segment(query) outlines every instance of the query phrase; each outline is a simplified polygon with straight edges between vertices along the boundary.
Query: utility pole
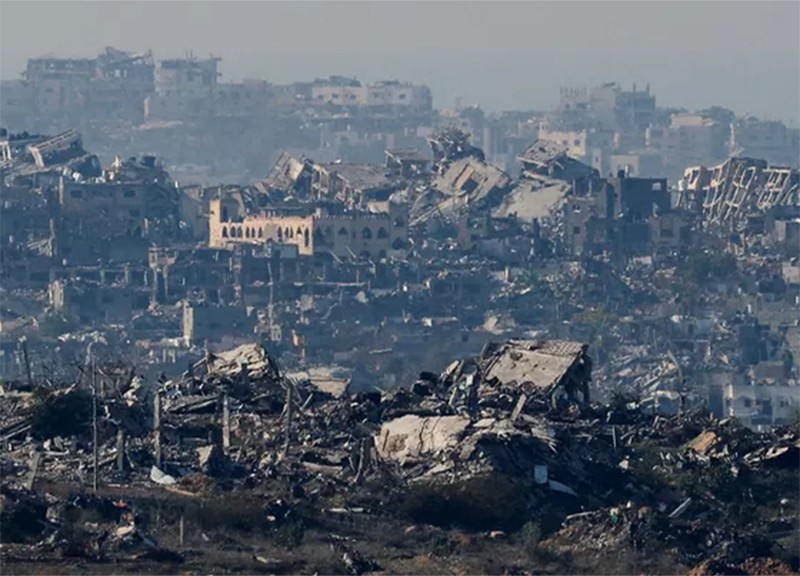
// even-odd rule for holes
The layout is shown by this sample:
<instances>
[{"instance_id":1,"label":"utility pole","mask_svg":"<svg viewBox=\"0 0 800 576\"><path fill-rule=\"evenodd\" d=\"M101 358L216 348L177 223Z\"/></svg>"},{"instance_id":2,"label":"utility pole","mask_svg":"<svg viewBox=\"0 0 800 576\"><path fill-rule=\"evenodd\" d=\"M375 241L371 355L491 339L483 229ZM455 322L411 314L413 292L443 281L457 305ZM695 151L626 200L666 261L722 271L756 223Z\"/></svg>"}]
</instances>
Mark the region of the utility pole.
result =
<instances>
[{"instance_id":1,"label":"utility pole","mask_svg":"<svg viewBox=\"0 0 800 576\"><path fill-rule=\"evenodd\" d=\"M272 262L272 253L270 253L267 260L268 272L270 278L269 285L268 323L269 338L272 343L275 340L274 333L274 280Z\"/></svg>"},{"instance_id":2,"label":"utility pole","mask_svg":"<svg viewBox=\"0 0 800 576\"><path fill-rule=\"evenodd\" d=\"M222 417L222 445L224 454L228 454L230 450L230 421L229 398L227 392L223 395L222 410L223 410Z\"/></svg>"},{"instance_id":3,"label":"utility pole","mask_svg":"<svg viewBox=\"0 0 800 576\"><path fill-rule=\"evenodd\" d=\"M23 337L22 340L22 347L28 385L32 387L33 385L33 380L30 362L27 344L27 338Z\"/></svg>"},{"instance_id":4,"label":"utility pole","mask_svg":"<svg viewBox=\"0 0 800 576\"><path fill-rule=\"evenodd\" d=\"M97 393L96 370L96 361L92 350L91 358L92 376L92 392L93 446L93 492L97 494L98 486L98 437L97 414Z\"/></svg>"},{"instance_id":5,"label":"utility pole","mask_svg":"<svg viewBox=\"0 0 800 576\"><path fill-rule=\"evenodd\" d=\"M117 431L117 447L116 462L118 472L123 472L125 468L125 447L126 443L125 432L120 422L119 427Z\"/></svg>"},{"instance_id":6,"label":"utility pole","mask_svg":"<svg viewBox=\"0 0 800 576\"><path fill-rule=\"evenodd\" d=\"M161 433L161 402L160 391L157 390L154 399L154 414L153 418L154 440L154 447L156 464L160 468L162 464Z\"/></svg>"},{"instance_id":7,"label":"utility pole","mask_svg":"<svg viewBox=\"0 0 800 576\"><path fill-rule=\"evenodd\" d=\"M287 457L290 445L291 435L292 413L292 395L293 391L292 382L285 378L287 388L286 391L286 404L285 409L286 413L285 428L285 438L283 450L283 456Z\"/></svg>"}]
</instances>

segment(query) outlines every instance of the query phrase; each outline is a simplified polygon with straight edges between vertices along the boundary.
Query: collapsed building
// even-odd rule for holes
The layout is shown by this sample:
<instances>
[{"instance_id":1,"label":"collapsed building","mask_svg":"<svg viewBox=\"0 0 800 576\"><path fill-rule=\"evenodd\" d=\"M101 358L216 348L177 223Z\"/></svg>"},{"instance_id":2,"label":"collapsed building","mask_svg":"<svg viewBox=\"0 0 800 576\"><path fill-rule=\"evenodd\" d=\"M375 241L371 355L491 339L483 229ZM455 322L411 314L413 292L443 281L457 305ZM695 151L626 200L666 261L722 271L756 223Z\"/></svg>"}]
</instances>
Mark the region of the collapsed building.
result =
<instances>
[{"instance_id":1,"label":"collapsed building","mask_svg":"<svg viewBox=\"0 0 800 576\"><path fill-rule=\"evenodd\" d=\"M526 149L517 159L522 165L521 177L514 189L506 196L502 204L493 212L493 216L498 217L512 216L530 223L544 223L551 221L554 228L560 228L561 213L568 196L582 196L588 193L591 181L598 178L598 171L567 155L567 148L553 142L538 139Z\"/></svg>"},{"instance_id":2,"label":"collapsed building","mask_svg":"<svg viewBox=\"0 0 800 576\"><path fill-rule=\"evenodd\" d=\"M798 195L800 190L800 173L797 169L777 167L769 167L765 161L746 158L731 158L722 164L709 168L703 166L687 168L684 175L684 184L678 200L680 204L702 212L705 221L711 225L739 225L754 212L762 213L785 207L797 207L800 202Z\"/></svg>"},{"instance_id":3,"label":"collapsed building","mask_svg":"<svg viewBox=\"0 0 800 576\"><path fill-rule=\"evenodd\" d=\"M43 135L23 133L13 134L4 129L0 134L0 168L4 178L9 180L8 185L46 185L55 181L64 174L71 178L86 179L99 176L101 171L100 163L96 155L88 153L84 148L81 136L74 130L69 130L51 137Z\"/></svg>"},{"instance_id":4,"label":"collapsed building","mask_svg":"<svg viewBox=\"0 0 800 576\"><path fill-rule=\"evenodd\" d=\"M452 127L447 127L431 135L433 136L427 140L433 153L433 162L435 167L439 169L454 161L469 157L474 157L481 161L485 161L485 156L482 150L474 146L470 142L470 135L466 132L458 128Z\"/></svg>"},{"instance_id":5,"label":"collapsed building","mask_svg":"<svg viewBox=\"0 0 800 576\"><path fill-rule=\"evenodd\" d=\"M524 177L531 179L548 178L570 182L575 186L575 193L580 194L586 190L585 185L579 187L573 183L582 182L600 176L597 170L568 155L568 148L551 141L545 140L537 140L526 149L517 159L522 164Z\"/></svg>"},{"instance_id":6,"label":"collapsed building","mask_svg":"<svg viewBox=\"0 0 800 576\"><path fill-rule=\"evenodd\" d=\"M37 111L41 114L73 114L81 109L90 110L95 117L108 118L127 118L133 121L142 121L144 99L154 89L154 62L150 51L136 54L125 52L108 46L95 59L38 58L29 60L25 75Z\"/></svg>"}]
</instances>

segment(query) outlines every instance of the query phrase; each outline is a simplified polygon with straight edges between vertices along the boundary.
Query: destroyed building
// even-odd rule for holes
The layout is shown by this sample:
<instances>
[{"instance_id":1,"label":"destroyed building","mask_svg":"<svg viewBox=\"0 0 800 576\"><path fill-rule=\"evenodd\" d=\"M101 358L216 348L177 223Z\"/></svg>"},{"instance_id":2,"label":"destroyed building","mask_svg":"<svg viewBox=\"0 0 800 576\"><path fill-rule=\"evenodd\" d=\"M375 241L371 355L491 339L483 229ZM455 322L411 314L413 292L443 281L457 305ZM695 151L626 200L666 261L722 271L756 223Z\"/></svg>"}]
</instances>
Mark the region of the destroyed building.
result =
<instances>
[{"instance_id":1,"label":"destroyed building","mask_svg":"<svg viewBox=\"0 0 800 576\"><path fill-rule=\"evenodd\" d=\"M538 139L517 158L522 165L522 176L513 189L504 199L501 205L493 212L493 216L498 217L512 216L531 223L558 218L568 197L572 198L588 194L593 182L599 179L597 171L568 155L567 148L555 143Z\"/></svg>"},{"instance_id":2,"label":"destroyed building","mask_svg":"<svg viewBox=\"0 0 800 576\"><path fill-rule=\"evenodd\" d=\"M96 58L88 59L39 58L29 60L25 74L25 78L36 113L45 116L61 115L75 117L90 110L95 119L111 119L125 118L133 122L141 122L144 115L144 99L154 89L154 64L151 52L133 54L107 46Z\"/></svg>"},{"instance_id":3,"label":"destroyed building","mask_svg":"<svg viewBox=\"0 0 800 576\"><path fill-rule=\"evenodd\" d=\"M433 159L434 165L443 166L450 162L469 157L474 157L479 160L485 160L485 156L482 150L472 145L470 141L470 134L458 128L452 127L447 127L435 133L427 140L433 153Z\"/></svg>"},{"instance_id":4,"label":"destroyed building","mask_svg":"<svg viewBox=\"0 0 800 576\"><path fill-rule=\"evenodd\" d=\"M386 166L391 173L403 179L412 179L426 176L428 172L430 160L427 156L416 150L410 149L385 150L386 158Z\"/></svg>"},{"instance_id":5,"label":"destroyed building","mask_svg":"<svg viewBox=\"0 0 800 576\"><path fill-rule=\"evenodd\" d=\"M310 184L312 178L309 161L303 158L296 158L284 151L282 151L264 182L267 187L289 194L296 193L302 198L307 198L310 194L311 189Z\"/></svg>"},{"instance_id":6,"label":"destroyed building","mask_svg":"<svg viewBox=\"0 0 800 576\"><path fill-rule=\"evenodd\" d=\"M71 176L75 174L79 178L92 178L100 175L100 163L96 155L84 151L81 135L74 130L69 130L51 137L24 133L15 134L4 131L0 140L0 149L2 153L4 179L10 180L9 184L16 182L22 185L46 185L57 181L65 171Z\"/></svg>"},{"instance_id":7,"label":"destroyed building","mask_svg":"<svg viewBox=\"0 0 800 576\"><path fill-rule=\"evenodd\" d=\"M711 168L699 167L687 168L684 177L685 182L679 202L690 208L701 210L705 221L710 225L737 225L742 223L746 217L755 212L765 212L783 207L797 206L800 181L798 170L789 168L769 167L765 161L746 158L732 158L723 163Z\"/></svg>"},{"instance_id":8,"label":"destroyed building","mask_svg":"<svg viewBox=\"0 0 800 576\"><path fill-rule=\"evenodd\" d=\"M334 163L330 164L316 164L312 166L312 176L311 189L313 197L318 200L327 199L334 199L352 207L365 206L369 200L386 200L391 193L399 188L399 182L390 178L385 174L386 170L381 166Z\"/></svg>"},{"instance_id":9,"label":"destroyed building","mask_svg":"<svg viewBox=\"0 0 800 576\"><path fill-rule=\"evenodd\" d=\"M560 144L544 140L537 140L524 151L518 158L523 167L523 175L534 180L540 176L572 183L588 180L599 175L598 171L569 155L567 147ZM586 188L576 187L575 193L581 194Z\"/></svg>"},{"instance_id":10,"label":"destroyed building","mask_svg":"<svg viewBox=\"0 0 800 576\"><path fill-rule=\"evenodd\" d=\"M639 250L650 251L651 231L651 222L658 221L658 240L664 238L673 239L676 227L679 233L683 225L680 220L669 219L661 214L670 210L670 196L665 179L629 178L621 171L615 178L605 178L598 186L600 190L592 190L592 195L584 198L570 199L564 206L565 241L572 250L581 253L587 250L612 250L616 253ZM678 246L680 246L680 235L678 235Z\"/></svg>"}]
</instances>

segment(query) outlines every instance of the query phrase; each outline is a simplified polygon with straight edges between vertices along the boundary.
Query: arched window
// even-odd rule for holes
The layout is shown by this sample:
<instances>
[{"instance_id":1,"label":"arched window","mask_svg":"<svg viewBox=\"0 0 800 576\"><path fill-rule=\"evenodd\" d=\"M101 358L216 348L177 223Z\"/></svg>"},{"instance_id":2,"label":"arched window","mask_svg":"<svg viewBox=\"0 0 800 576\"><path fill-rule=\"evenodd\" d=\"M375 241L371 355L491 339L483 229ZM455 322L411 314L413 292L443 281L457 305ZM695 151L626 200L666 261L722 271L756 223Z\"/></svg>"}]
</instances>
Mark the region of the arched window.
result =
<instances>
[{"instance_id":1,"label":"arched window","mask_svg":"<svg viewBox=\"0 0 800 576\"><path fill-rule=\"evenodd\" d=\"M308 248L310 241L310 237L309 230L306 228L303 234L304 236L304 246Z\"/></svg>"},{"instance_id":2,"label":"arched window","mask_svg":"<svg viewBox=\"0 0 800 576\"><path fill-rule=\"evenodd\" d=\"M303 230L302 227L298 227L296 231L297 234L299 235L303 234Z\"/></svg>"},{"instance_id":3,"label":"arched window","mask_svg":"<svg viewBox=\"0 0 800 576\"><path fill-rule=\"evenodd\" d=\"M404 247L404 243L402 239L398 238L392 243L392 249L396 250L400 250Z\"/></svg>"},{"instance_id":4,"label":"arched window","mask_svg":"<svg viewBox=\"0 0 800 576\"><path fill-rule=\"evenodd\" d=\"M348 234L348 232L346 228L345 227L341 227L339 230L338 234L341 236L347 236Z\"/></svg>"},{"instance_id":5,"label":"arched window","mask_svg":"<svg viewBox=\"0 0 800 576\"><path fill-rule=\"evenodd\" d=\"M378 229L377 238L381 239L385 239L389 237L389 235L385 228L382 227Z\"/></svg>"},{"instance_id":6,"label":"arched window","mask_svg":"<svg viewBox=\"0 0 800 576\"><path fill-rule=\"evenodd\" d=\"M278 228L277 232L278 242L281 243L283 242L283 238L284 238L283 232L281 228Z\"/></svg>"},{"instance_id":7,"label":"arched window","mask_svg":"<svg viewBox=\"0 0 800 576\"><path fill-rule=\"evenodd\" d=\"M224 238L228 238L228 231L227 227L223 227L222 230L222 237Z\"/></svg>"},{"instance_id":8,"label":"arched window","mask_svg":"<svg viewBox=\"0 0 800 576\"><path fill-rule=\"evenodd\" d=\"M362 238L368 240L372 238L372 232L368 227L364 227L362 231Z\"/></svg>"},{"instance_id":9,"label":"arched window","mask_svg":"<svg viewBox=\"0 0 800 576\"><path fill-rule=\"evenodd\" d=\"M250 228L245 228L245 236L246 238L250 238L251 234L250 233Z\"/></svg>"},{"instance_id":10,"label":"arched window","mask_svg":"<svg viewBox=\"0 0 800 576\"><path fill-rule=\"evenodd\" d=\"M259 227L258 232L258 238L263 238L264 236L263 232L263 228Z\"/></svg>"}]
</instances>

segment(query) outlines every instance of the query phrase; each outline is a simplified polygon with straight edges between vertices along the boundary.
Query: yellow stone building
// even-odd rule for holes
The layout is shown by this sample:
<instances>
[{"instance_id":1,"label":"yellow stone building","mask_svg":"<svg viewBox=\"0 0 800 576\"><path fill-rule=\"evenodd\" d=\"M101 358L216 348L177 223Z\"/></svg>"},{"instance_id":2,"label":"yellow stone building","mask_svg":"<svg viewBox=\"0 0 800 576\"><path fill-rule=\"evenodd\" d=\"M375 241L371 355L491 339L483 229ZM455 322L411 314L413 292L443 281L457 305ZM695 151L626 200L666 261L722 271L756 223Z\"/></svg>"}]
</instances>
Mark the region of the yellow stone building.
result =
<instances>
[{"instance_id":1,"label":"yellow stone building","mask_svg":"<svg viewBox=\"0 0 800 576\"><path fill-rule=\"evenodd\" d=\"M233 199L216 198L211 200L209 212L209 246L213 248L224 248L239 244L265 245L269 243L292 244L297 246L300 254L306 256L329 253L343 259L363 257L378 258L386 256L391 250L403 250L407 244L407 206L386 202L376 204L372 207L379 211L353 211L334 213L318 208L313 213L301 214L291 214L274 211L266 211L253 215L244 214L241 205Z\"/></svg>"}]
</instances>

